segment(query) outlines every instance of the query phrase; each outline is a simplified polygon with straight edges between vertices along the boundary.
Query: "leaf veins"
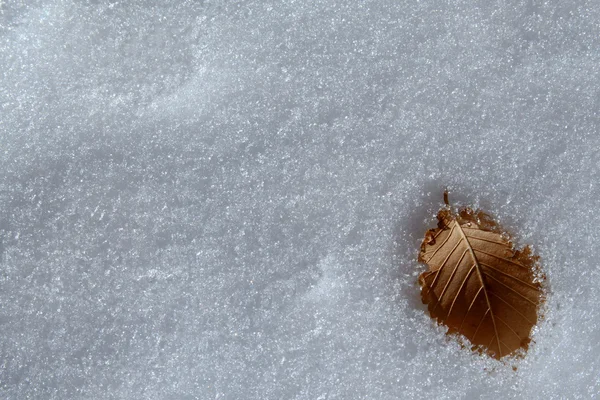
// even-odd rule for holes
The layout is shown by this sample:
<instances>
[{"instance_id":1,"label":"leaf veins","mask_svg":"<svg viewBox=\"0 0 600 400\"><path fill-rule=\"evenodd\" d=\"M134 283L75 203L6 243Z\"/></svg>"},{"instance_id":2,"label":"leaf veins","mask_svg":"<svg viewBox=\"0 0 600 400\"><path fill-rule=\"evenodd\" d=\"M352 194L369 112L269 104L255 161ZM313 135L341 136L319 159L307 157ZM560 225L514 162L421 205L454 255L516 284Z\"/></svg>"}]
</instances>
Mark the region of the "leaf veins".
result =
<instances>
[{"instance_id":1,"label":"leaf veins","mask_svg":"<svg viewBox=\"0 0 600 400\"><path fill-rule=\"evenodd\" d=\"M465 208L454 214L448 206L438 212L438 228L427 231L421 246L419 261L429 264L429 270L420 274L421 296L433 318L449 327L448 333L457 333L465 336L473 346L498 359L515 353L520 349L527 350L532 328L537 322L539 305L542 300L541 283L534 280L538 257L532 255L529 246L518 252L496 222L483 212ZM447 193L444 198L447 204Z\"/></svg>"}]
</instances>

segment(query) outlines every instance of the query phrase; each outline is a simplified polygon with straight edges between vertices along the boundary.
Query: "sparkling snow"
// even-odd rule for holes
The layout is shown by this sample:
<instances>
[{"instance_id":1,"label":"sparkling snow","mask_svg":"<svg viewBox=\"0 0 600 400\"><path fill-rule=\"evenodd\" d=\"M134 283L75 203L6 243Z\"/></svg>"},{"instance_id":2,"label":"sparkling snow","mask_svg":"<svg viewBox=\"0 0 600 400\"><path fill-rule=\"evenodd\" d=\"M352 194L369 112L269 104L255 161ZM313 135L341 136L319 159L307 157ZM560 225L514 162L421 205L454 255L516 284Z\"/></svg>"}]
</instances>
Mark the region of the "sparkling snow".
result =
<instances>
[{"instance_id":1,"label":"sparkling snow","mask_svg":"<svg viewBox=\"0 0 600 400\"><path fill-rule=\"evenodd\" d=\"M472 2L408 1L131 1L0 1L0 395L2 399L254 399L589 398L600 393L600 215L600 3L559 1ZM548 280L548 306L527 357L505 364L464 350L429 319L419 298L417 253L424 230L432 226L447 185L454 203L478 205L496 216L520 244L531 243L541 257Z\"/></svg>"}]
</instances>

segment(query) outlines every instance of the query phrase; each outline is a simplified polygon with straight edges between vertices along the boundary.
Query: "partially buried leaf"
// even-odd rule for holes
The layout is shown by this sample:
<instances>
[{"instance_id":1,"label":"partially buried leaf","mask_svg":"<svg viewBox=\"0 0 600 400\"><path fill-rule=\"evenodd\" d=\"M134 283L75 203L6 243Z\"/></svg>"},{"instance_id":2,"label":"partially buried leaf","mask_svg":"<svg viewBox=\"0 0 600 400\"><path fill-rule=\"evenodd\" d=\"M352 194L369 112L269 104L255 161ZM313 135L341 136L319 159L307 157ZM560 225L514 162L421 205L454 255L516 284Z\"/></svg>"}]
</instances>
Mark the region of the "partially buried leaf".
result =
<instances>
[{"instance_id":1,"label":"partially buried leaf","mask_svg":"<svg viewBox=\"0 0 600 400\"><path fill-rule=\"evenodd\" d=\"M429 270L419 276L422 300L428 307L431 317L448 326L448 333L462 334L477 348L498 359L515 353L520 349L526 350L530 341L530 333L538 318L538 308L542 300L541 283L535 279L538 257L532 255L530 248L526 246L522 251L515 250L500 226L485 213L467 208L462 209L455 213L448 206L438 212L438 228L427 231L421 247L419 260L429 265Z\"/></svg>"}]
</instances>

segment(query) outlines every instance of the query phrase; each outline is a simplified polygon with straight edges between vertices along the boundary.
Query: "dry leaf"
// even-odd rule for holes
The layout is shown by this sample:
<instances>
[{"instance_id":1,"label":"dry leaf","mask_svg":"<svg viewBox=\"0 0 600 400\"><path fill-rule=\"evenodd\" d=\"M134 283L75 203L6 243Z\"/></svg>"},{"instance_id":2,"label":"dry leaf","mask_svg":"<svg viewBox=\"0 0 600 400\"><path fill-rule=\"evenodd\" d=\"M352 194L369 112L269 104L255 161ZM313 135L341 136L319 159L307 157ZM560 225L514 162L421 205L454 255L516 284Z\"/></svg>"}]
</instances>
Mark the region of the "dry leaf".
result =
<instances>
[{"instance_id":1,"label":"dry leaf","mask_svg":"<svg viewBox=\"0 0 600 400\"><path fill-rule=\"evenodd\" d=\"M462 334L477 348L498 359L516 352L520 349L526 350L530 339L531 328L537 323L539 305L542 300L541 285L535 278L538 257L532 255L529 246L517 252L499 226L485 213L465 208L454 214L448 206L438 212L438 228L428 231L422 244L419 260L429 265L429 270L420 275L419 280L422 288L421 295L433 318L449 327L448 333ZM447 204L447 193L444 198Z\"/></svg>"}]
</instances>

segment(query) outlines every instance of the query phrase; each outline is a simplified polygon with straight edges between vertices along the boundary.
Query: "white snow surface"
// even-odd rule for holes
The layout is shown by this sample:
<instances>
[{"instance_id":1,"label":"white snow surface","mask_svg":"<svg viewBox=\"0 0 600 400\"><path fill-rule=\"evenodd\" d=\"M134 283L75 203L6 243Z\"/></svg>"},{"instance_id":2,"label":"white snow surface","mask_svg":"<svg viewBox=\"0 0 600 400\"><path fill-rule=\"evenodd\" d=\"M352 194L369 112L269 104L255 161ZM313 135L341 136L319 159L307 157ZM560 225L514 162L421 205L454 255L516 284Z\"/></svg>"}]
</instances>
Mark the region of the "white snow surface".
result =
<instances>
[{"instance_id":1,"label":"white snow surface","mask_svg":"<svg viewBox=\"0 0 600 400\"><path fill-rule=\"evenodd\" d=\"M600 214L600 3L591 1L391 1L134 1L2 0L0 10L0 398L4 399L521 399L590 398L600 393ZM463 348L430 319L419 297L417 253L424 231L433 226L446 186L454 203L478 206L496 216L520 244L533 244L549 281L545 317L533 334L534 342L525 358L501 363Z\"/></svg>"}]
</instances>

